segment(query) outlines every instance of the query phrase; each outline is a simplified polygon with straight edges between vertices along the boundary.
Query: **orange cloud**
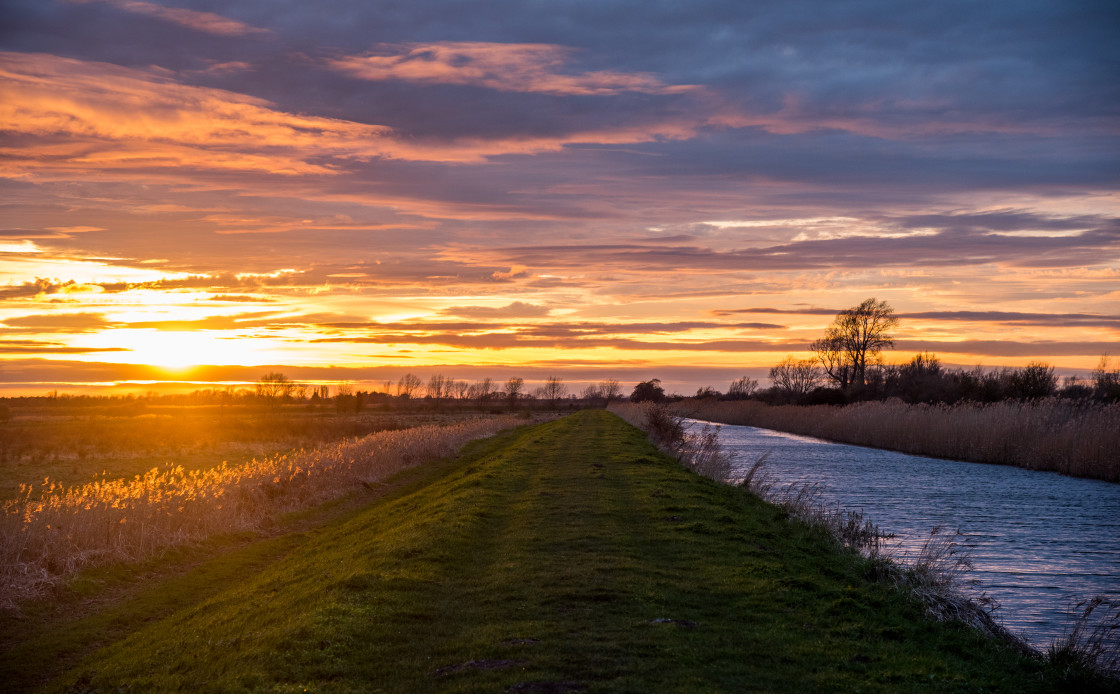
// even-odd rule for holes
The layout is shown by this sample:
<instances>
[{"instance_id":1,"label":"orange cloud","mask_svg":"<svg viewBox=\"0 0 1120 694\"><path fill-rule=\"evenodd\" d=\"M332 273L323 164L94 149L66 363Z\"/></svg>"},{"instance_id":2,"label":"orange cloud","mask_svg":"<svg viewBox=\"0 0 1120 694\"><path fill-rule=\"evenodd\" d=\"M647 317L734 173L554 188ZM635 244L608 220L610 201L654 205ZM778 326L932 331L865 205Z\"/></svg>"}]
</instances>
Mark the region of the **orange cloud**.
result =
<instances>
[{"instance_id":1,"label":"orange cloud","mask_svg":"<svg viewBox=\"0 0 1120 694\"><path fill-rule=\"evenodd\" d=\"M120 178L141 170L148 182L160 182L160 176L197 180L197 171L256 172L288 176L337 174L348 160L383 158L440 162L482 162L494 156L555 151L576 143L623 144L692 137L710 121L691 115L672 117L650 124L626 125L540 137L516 137L494 140L477 138L427 141L402 137L386 126L282 112L265 100L223 90L185 85L149 72L104 63L86 62L44 54L0 52L0 130L21 136L0 149L0 175L38 179L83 177Z\"/></svg>"},{"instance_id":2,"label":"orange cloud","mask_svg":"<svg viewBox=\"0 0 1120 694\"><path fill-rule=\"evenodd\" d=\"M242 36L252 34L268 34L268 30L259 28L212 13L179 8L170 8L153 3L136 0L100 0L104 3L124 11L149 16L202 32L225 36ZM69 0L77 4L86 4L95 0Z\"/></svg>"},{"instance_id":3,"label":"orange cloud","mask_svg":"<svg viewBox=\"0 0 1120 694\"><path fill-rule=\"evenodd\" d=\"M309 161L320 156L370 158L392 154L385 146L390 128L334 119L292 114L276 110L267 101L226 91L182 85L144 72L102 63L85 62L49 55L0 52L0 129L45 140L2 148L9 162L2 166L7 174L23 174L50 168L106 169L189 166L210 169L258 170L284 174L331 174L331 166Z\"/></svg>"},{"instance_id":4,"label":"orange cloud","mask_svg":"<svg viewBox=\"0 0 1120 694\"><path fill-rule=\"evenodd\" d=\"M399 80L429 84L447 84L480 86L501 91L534 92L561 95L607 95L628 92L663 94L680 93L696 88L691 85L668 85L649 73L629 73L613 71L594 71L567 75L560 72L574 50L567 47L547 44L513 44L478 42L441 42L430 43L382 44L379 48L383 54L347 57L331 61L330 66L365 80Z\"/></svg>"}]
</instances>

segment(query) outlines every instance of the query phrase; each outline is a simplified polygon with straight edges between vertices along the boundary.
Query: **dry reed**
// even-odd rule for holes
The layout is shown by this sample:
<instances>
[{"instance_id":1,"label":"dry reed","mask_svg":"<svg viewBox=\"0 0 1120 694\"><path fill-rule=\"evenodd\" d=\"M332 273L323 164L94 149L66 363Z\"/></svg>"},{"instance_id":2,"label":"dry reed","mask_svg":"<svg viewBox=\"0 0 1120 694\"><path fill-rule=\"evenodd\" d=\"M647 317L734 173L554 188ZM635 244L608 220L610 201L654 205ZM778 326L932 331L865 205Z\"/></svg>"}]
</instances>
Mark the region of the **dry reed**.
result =
<instances>
[{"instance_id":1,"label":"dry reed","mask_svg":"<svg viewBox=\"0 0 1120 694\"><path fill-rule=\"evenodd\" d=\"M1066 665L1074 665L1103 672L1120 681L1120 601L1100 596L1077 603L1070 608L1076 619L1073 627L1067 635L1056 641L1050 648L1048 654L1051 661Z\"/></svg>"},{"instance_id":2,"label":"dry reed","mask_svg":"<svg viewBox=\"0 0 1120 694\"><path fill-rule=\"evenodd\" d=\"M675 407L679 414L720 423L750 425L853 444L894 450L911 454L976 462L1006 464L1032 469L1053 471L1073 476L1120 482L1120 403L1106 404L1051 399L1025 402L1011 401L987 404L930 405L920 404L909 405L900 401L868 402L844 406L771 406L755 401L723 402L684 402Z\"/></svg>"},{"instance_id":3,"label":"dry reed","mask_svg":"<svg viewBox=\"0 0 1120 694\"><path fill-rule=\"evenodd\" d=\"M144 559L170 546L197 541L216 534L256 528L277 514L317 504L410 467L454 453L467 442L525 422L512 417L494 417L444 426L421 426L409 429L374 433L364 437L258 460L235 466L222 465L208 470L186 470L179 466L149 471L132 479L101 479L83 485L61 486L46 480L38 488L24 484L18 497L4 502L0 510L0 580L3 586L0 606L11 608L83 567L115 561Z\"/></svg>"}]
</instances>

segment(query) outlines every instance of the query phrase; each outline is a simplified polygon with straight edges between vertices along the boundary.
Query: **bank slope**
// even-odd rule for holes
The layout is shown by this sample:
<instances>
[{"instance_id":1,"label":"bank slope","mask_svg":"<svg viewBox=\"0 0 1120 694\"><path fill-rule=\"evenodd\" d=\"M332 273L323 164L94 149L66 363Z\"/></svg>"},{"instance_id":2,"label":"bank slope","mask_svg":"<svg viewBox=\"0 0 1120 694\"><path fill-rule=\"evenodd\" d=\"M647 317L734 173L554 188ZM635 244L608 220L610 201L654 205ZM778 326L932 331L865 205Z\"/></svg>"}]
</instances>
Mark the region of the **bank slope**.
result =
<instances>
[{"instance_id":1,"label":"bank slope","mask_svg":"<svg viewBox=\"0 0 1120 694\"><path fill-rule=\"evenodd\" d=\"M925 621L919 608L888 587L865 581L862 561L836 552L828 541L737 489L716 485L683 469L650 445L642 433L604 411L586 411L474 444L438 478L413 491L388 497L322 531L255 575L244 575L205 601L150 622L90 656L48 688L69 691L177 691L451 692L1048 691L1065 686L1056 670L1017 655L962 628Z\"/></svg>"}]
</instances>

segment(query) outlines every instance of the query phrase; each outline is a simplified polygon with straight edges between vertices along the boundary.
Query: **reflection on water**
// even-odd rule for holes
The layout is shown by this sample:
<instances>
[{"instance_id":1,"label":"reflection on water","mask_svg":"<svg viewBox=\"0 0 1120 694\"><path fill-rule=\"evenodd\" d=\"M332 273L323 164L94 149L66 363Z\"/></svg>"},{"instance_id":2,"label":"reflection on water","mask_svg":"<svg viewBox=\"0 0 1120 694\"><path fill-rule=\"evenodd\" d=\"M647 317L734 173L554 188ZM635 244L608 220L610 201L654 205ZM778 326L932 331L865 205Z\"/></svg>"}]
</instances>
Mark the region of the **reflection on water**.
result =
<instances>
[{"instance_id":1,"label":"reflection on water","mask_svg":"<svg viewBox=\"0 0 1120 694\"><path fill-rule=\"evenodd\" d=\"M1120 598L1120 485L1016 468L927 458L829 442L754 427L723 425L719 436L726 449L735 455L737 466L746 467L769 451L764 471L778 483L809 482L818 485L825 501L864 511L866 517L882 529L919 544L937 524L963 531L976 567L971 575L1003 606L996 614L1006 627L1043 647L1065 632L1071 620L1066 610L1070 602L1102 593Z\"/></svg>"}]
</instances>

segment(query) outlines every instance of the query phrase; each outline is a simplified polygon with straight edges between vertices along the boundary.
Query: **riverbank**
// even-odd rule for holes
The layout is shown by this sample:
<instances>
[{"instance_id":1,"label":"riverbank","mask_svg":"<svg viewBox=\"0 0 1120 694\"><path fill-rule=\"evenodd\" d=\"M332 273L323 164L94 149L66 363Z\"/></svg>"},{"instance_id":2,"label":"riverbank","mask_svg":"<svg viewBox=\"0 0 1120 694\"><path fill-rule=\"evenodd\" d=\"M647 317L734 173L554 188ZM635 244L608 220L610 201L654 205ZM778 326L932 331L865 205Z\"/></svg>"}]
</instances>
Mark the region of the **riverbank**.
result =
<instances>
[{"instance_id":1,"label":"riverbank","mask_svg":"<svg viewBox=\"0 0 1120 694\"><path fill-rule=\"evenodd\" d=\"M892 450L915 455L985 463L1002 464L1120 483L1120 404L1083 403L1057 400L947 405L909 405L900 401L866 402L843 406L772 406L756 401L685 400L671 405L675 414L718 423L753 426L856 445Z\"/></svg>"},{"instance_id":2,"label":"riverbank","mask_svg":"<svg viewBox=\"0 0 1120 694\"><path fill-rule=\"evenodd\" d=\"M927 621L921 607L888 585L873 582L866 559L837 550L832 540L744 491L698 477L656 450L641 432L604 411L586 411L556 421L502 433L469 445L463 454L393 476L358 509L322 510L286 522L270 537L233 539L142 575L90 573L53 600L4 619L3 688L19 692L38 682L48 691L128 689L148 691L476 691L549 692L616 691L1011 691L1106 690L1105 684L1030 658L960 625Z\"/></svg>"}]
</instances>

